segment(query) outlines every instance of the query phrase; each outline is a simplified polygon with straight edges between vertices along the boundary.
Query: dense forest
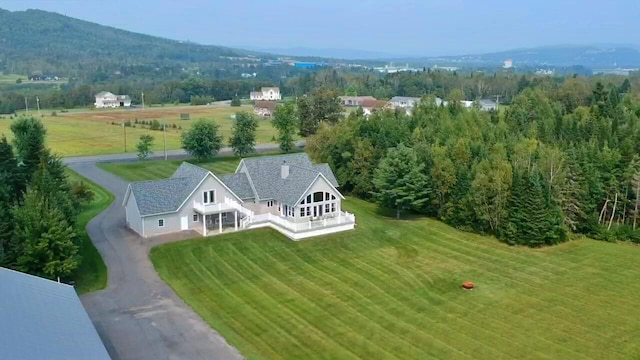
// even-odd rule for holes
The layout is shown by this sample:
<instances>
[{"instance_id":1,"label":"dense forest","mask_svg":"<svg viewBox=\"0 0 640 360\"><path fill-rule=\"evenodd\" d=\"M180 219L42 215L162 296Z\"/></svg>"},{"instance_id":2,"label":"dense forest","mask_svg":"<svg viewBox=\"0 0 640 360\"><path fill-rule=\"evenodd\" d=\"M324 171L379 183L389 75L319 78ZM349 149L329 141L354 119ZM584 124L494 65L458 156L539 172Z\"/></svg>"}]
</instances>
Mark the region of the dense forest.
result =
<instances>
[{"instance_id":1,"label":"dense forest","mask_svg":"<svg viewBox=\"0 0 640 360\"><path fill-rule=\"evenodd\" d=\"M514 96L509 107L498 113L464 109L454 101L448 107L439 107L428 97L408 116L402 111L383 110L366 117L358 110L341 121L322 123L315 135L309 138L307 150L316 161L328 162L334 170L344 190L360 197L377 201L384 207L396 210L400 214L407 211L433 216L462 229L492 234L509 243L536 246L550 245L565 241L571 233L583 234L601 239L640 241L639 205L640 195L640 98L628 80L590 85L587 79L568 78L558 85L551 81L530 82Z\"/></svg>"}]
</instances>

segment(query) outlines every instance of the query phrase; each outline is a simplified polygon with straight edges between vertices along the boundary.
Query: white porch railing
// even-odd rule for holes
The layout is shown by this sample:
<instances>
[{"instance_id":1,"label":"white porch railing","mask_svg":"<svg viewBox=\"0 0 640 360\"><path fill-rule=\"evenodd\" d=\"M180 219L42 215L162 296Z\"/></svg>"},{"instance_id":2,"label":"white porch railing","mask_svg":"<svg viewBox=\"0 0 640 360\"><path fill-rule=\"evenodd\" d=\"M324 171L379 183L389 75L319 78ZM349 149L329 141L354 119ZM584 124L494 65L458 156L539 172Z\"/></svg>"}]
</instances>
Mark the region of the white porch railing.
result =
<instances>
[{"instance_id":1,"label":"white porch railing","mask_svg":"<svg viewBox=\"0 0 640 360\"><path fill-rule=\"evenodd\" d=\"M332 216L326 216L321 219L318 219L301 222L296 222L290 221L283 217L269 213L247 217L241 221L241 227L245 228L255 224L270 222L287 230L293 232L301 232L339 225L355 223L355 215L347 212L339 212Z\"/></svg>"},{"instance_id":2,"label":"white porch railing","mask_svg":"<svg viewBox=\"0 0 640 360\"><path fill-rule=\"evenodd\" d=\"M194 210L203 214L212 214L224 212L228 212L236 210L245 215L249 217L254 215L252 211L240 205L239 203L232 199L225 197L224 202L213 204L205 204L201 203L196 200L193 201L193 206Z\"/></svg>"}]
</instances>

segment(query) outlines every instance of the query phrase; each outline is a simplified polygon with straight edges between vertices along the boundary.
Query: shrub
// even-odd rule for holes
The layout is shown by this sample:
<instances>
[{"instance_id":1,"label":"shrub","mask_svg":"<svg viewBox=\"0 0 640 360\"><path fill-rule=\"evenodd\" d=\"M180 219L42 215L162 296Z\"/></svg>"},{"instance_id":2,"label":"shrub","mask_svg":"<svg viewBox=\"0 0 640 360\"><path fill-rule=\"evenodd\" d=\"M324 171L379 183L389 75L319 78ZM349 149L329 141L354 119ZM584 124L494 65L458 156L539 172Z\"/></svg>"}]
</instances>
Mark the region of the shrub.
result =
<instances>
[{"instance_id":1,"label":"shrub","mask_svg":"<svg viewBox=\"0 0 640 360\"><path fill-rule=\"evenodd\" d=\"M72 183L71 188L71 193L73 197L77 200L82 203L89 203L94 200L95 194L91 190L86 183L81 181Z\"/></svg>"},{"instance_id":2,"label":"shrub","mask_svg":"<svg viewBox=\"0 0 640 360\"><path fill-rule=\"evenodd\" d=\"M52 117L56 117L57 116L57 112L55 111L54 110L51 114Z\"/></svg>"}]
</instances>

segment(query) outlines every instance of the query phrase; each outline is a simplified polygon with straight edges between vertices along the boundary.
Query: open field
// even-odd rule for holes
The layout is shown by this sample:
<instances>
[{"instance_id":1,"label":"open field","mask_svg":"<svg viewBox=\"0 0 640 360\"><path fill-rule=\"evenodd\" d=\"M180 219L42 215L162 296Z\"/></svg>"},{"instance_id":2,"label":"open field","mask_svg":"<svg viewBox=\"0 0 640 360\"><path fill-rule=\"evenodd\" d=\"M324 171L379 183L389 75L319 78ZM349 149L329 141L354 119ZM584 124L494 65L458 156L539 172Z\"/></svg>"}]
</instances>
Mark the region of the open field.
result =
<instances>
[{"instance_id":1,"label":"open field","mask_svg":"<svg viewBox=\"0 0 640 360\"><path fill-rule=\"evenodd\" d=\"M77 220L76 231L81 240L81 246L80 250L81 262L74 278L76 291L81 294L102 289L106 287L107 283L107 269L100 254L91 241L86 231L86 226L89 221L98 214L109 206L114 201L114 196L104 189L73 171L67 168L67 176L71 182L77 182L81 181L87 184L94 193L94 200L89 204L85 205L79 214Z\"/></svg>"},{"instance_id":2,"label":"open field","mask_svg":"<svg viewBox=\"0 0 640 360\"><path fill-rule=\"evenodd\" d=\"M152 249L151 258L161 277L213 327L248 358L275 359L333 358L338 359L451 359L589 359L638 358L640 354L640 288L639 275L640 249L634 246L585 240L572 241L556 247L536 250L509 247L491 238L457 231L440 222L424 218L397 220L381 215L374 205L350 198L343 206L357 215L357 230L295 243L269 228L169 244ZM461 290L460 283L468 280L475 281L477 288L472 291Z\"/></svg>"},{"instance_id":3,"label":"open field","mask_svg":"<svg viewBox=\"0 0 640 360\"><path fill-rule=\"evenodd\" d=\"M226 144L231 134L232 120L231 116L236 112L242 110L251 112L253 107L245 106L238 108L219 106L212 107L202 106L192 107L155 107L146 109L116 110L98 110L71 112L65 113L57 112L57 116L51 116L51 111L41 112L44 116L42 120L48 131L47 138L48 146L55 152L63 156L97 155L102 154L125 153L125 136L123 127L112 123L119 124L129 119L132 123L137 119L148 121L155 119L167 125L167 149L177 149L181 148L180 139L180 130L168 127L175 124L183 129L189 128L192 122L199 118L214 120L219 126ZM142 134L150 134L155 138L153 151L161 151L163 147L163 132L144 129L138 124L136 128L130 127L126 128L127 152L135 152L135 145ZM257 136L257 143L271 142L276 131L268 120L260 120ZM7 114L0 118L0 132L11 138L10 126L11 120ZM180 120L180 113L189 113L192 120L188 121Z\"/></svg>"}]
</instances>

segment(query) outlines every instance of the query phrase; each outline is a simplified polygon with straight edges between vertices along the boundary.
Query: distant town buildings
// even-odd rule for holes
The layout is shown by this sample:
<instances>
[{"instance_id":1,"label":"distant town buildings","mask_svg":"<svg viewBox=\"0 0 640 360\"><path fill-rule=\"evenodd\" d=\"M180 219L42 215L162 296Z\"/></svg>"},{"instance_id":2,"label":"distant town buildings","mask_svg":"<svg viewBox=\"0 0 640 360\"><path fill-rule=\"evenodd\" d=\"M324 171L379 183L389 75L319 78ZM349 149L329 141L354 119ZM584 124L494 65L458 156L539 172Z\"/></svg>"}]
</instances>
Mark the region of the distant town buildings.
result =
<instances>
[{"instance_id":1,"label":"distant town buildings","mask_svg":"<svg viewBox=\"0 0 640 360\"><path fill-rule=\"evenodd\" d=\"M408 64L407 65L406 63L404 67L393 66L393 62L382 67L375 67L374 69L379 72L382 73L387 73L408 72L417 72L421 70L421 69L414 68L410 68Z\"/></svg>"},{"instance_id":2,"label":"distant town buildings","mask_svg":"<svg viewBox=\"0 0 640 360\"><path fill-rule=\"evenodd\" d=\"M281 100L281 95L279 87L262 87L260 91L256 91L250 92L250 100L257 101L274 101Z\"/></svg>"},{"instance_id":3,"label":"distant town buildings","mask_svg":"<svg viewBox=\"0 0 640 360\"><path fill-rule=\"evenodd\" d=\"M243 78L252 78L257 76L257 73L253 72L255 73L242 73L241 76Z\"/></svg>"},{"instance_id":4,"label":"distant town buildings","mask_svg":"<svg viewBox=\"0 0 640 360\"><path fill-rule=\"evenodd\" d=\"M508 69L512 68L513 67L513 63L512 59L507 59L504 61L503 68Z\"/></svg>"},{"instance_id":5,"label":"distant town buildings","mask_svg":"<svg viewBox=\"0 0 640 360\"><path fill-rule=\"evenodd\" d=\"M95 101L94 106L97 108L108 108L127 107L131 107L131 98L127 95L116 95L109 92L103 91L95 95Z\"/></svg>"}]
</instances>

